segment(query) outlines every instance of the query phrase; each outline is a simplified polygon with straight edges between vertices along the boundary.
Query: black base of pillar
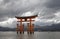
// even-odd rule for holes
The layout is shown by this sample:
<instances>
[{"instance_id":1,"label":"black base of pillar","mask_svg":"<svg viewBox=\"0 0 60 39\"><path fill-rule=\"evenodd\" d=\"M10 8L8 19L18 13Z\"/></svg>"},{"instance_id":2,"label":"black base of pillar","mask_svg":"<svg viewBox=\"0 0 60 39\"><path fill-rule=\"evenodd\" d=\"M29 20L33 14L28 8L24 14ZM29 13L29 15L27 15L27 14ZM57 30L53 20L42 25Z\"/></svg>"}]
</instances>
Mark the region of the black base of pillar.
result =
<instances>
[{"instance_id":1,"label":"black base of pillar","mask_svg":"<svg viewBox=\"0 0 60 39\"><path fill-rule=\"evenodd\" d=\"M20 33L21 35L21 32Z\"/></svg>"},{"instance_id":2,"label":"black base of pillar","mask_svg":"<svg viewBox=\"0 0 60 39\"><path fill-rule=\"evenodd\" d=\"M34 32L27 32L27 34L34 34Z\"/></svg>"},{"instance_id":3,"label":"black base of pillar","mask_svg":"<svg viewBox=\"0 0 60 39\"><path fill-rule=\"evenodd\" d=\"M18 32L17 33L18 35Z\"/></svg>"},{"instance_id":4,"label":"black base of pillar","mask_svg":"<svg viewBox=\"0 0 60 39\"><path fill-rule=\"evenodd\" d=\"M20 32L21 35L23 33L24 35L24 32Z\"/></svg>"}]
</instances>

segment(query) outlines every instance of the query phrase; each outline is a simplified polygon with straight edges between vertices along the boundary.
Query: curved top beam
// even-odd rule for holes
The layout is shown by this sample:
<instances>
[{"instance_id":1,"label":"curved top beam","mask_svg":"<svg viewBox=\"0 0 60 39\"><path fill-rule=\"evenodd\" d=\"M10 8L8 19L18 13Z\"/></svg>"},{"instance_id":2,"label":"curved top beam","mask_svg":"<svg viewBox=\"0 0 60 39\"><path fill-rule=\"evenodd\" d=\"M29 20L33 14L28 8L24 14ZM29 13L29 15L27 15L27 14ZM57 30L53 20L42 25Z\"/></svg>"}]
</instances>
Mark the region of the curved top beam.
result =
<instances>
[{"instance_id":1,"label":"curved top beam","mask_svg":"<svg viewBox=\"0 0 60 39\"><path fill-rule=\"evenodd\" d=\"M38 16L39 15L33 15L35 16L30 16L22 17L14 16L18 19L25 19L34 18Z\"/></svg>"}]
</instances>

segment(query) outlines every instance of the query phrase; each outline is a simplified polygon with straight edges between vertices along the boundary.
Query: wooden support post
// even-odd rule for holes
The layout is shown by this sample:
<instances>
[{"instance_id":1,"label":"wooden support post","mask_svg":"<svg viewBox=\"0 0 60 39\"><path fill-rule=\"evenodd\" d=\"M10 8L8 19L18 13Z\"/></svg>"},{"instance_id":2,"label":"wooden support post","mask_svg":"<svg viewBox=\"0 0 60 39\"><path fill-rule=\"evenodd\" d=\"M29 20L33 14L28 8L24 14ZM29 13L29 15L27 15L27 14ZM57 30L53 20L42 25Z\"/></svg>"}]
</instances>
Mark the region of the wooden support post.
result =
<instances>
[{"instance_id":1,"label":"wooden support post","mask_svg":"<svg viewBox=\"0 0 60 39\"><path fill-rule=\"evenodd\" d=\"M30 31L30 23L27 23L27 32L29 35Z\"/></svg>"},{"instance_id":2,"label":"wooden support post","mask_svg":"<svg viewBox=\"0 0 60 39\"><path fill-rule=\"evenodd\" d=\"M22 25L22 18L19 20L21 21L20 24L20 35L22 33L21 29Z\"/></svg>"},{"instance_id":3,"label":"wooden support post","mask_svg":"<svg viewBox=\"0 0 60 39\"><path fill-rule=\"evenodd\" d=\"M29 31L31 35L31 17L30 19L30 22Z\"/></svg>"},{"instance_id":4,"label":"wooden support post","mask_svg":"<svg viewBox=\"0 0 60 39\"><path fill-rule=\"evenodd\" d=\"M30 19L30 27L31 25L31 17Z\"/></svg>"},{"instance_id":5,"label":"wooden support post","mask_svg":"<svg viewBox=\"0 0 60 39\"><path fill-rule=\"evenodd\" d=\"M22 26L22 18L20 19L21 23L20 21L20 26Z\"/></svg>"},{"instance_id":6,"label":"wooden support post","mask_svg":"<svg viewBox=\"0 0 60 39\"><path fill-rule=\"evenodd\" d=\"M21 21L20 24L20 35L23 31L24 34L24 26L22 24L22 18L19 20Z\"/></svg>"},{"instance_id":7,"label":"wooden support post","mask_svg":"<svg viewBox=\"0 0 60 39\"><path fill-rule=\"evenodd\" d=\"M17 35L19 30L19 25L17 23L17 29L16 27Z\"/></svg>"},{"instance_id":8,"label":"wooden support post","mask_svg":"<svg viewBox=\"0 0 60 39\"><path fill-rule=\"evenodd\" d=\"M32 24L32 32L34 35L34 24Z\"/></svg>"}]
</instances>

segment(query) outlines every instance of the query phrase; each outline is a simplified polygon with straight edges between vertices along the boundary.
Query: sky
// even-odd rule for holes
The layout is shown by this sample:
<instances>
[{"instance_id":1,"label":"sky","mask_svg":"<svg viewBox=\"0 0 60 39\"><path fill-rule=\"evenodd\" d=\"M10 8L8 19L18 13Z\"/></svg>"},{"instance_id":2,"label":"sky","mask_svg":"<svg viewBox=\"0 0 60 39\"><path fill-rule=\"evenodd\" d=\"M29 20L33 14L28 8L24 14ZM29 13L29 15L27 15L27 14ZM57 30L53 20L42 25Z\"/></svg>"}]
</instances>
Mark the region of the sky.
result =
<instances>
[{"instance_id":1,"label":"sky","mask_svg":"<svg viewBox=\"0 0 60 39\"><path fill-rule=\"evenodd\" d=\"M17 21L16 23L17 19L16 20L15 16L29 16L33 15L38 14L38 16L39 17L35 18L35 22L34 22L36 25L43 26L55 24L60 23L60 15L59 17L60 13L60 0L0 0L0 26L4 27L8 27L12 28L16 27Z\"/></svg>"}]
</instances>

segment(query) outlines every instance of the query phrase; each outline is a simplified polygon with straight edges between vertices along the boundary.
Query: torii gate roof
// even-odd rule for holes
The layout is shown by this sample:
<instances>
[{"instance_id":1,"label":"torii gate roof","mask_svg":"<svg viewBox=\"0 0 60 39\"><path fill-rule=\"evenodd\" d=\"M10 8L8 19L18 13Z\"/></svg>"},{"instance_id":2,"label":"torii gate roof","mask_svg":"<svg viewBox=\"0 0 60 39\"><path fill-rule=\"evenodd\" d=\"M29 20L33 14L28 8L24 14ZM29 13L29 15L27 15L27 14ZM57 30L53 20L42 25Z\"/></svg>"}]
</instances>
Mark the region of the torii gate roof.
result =
<instances>
[{"instance_id":1,"label":"torii gate roof","mask_svg":"<svg viewBox=\"0 0 60 39\"><path fill-rule=\"evenodd\" d=\"M39 15L36 15L32 16L26 16L22 17L24 16L18 17L20 16L14 16L18 19L25 19L34 18L38 16Z\"/></svg>"}]
</instances>

